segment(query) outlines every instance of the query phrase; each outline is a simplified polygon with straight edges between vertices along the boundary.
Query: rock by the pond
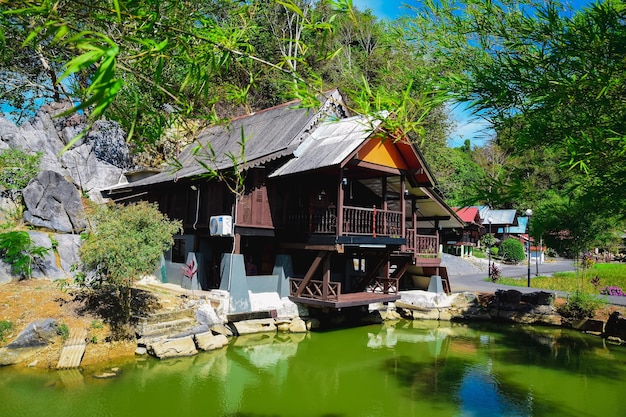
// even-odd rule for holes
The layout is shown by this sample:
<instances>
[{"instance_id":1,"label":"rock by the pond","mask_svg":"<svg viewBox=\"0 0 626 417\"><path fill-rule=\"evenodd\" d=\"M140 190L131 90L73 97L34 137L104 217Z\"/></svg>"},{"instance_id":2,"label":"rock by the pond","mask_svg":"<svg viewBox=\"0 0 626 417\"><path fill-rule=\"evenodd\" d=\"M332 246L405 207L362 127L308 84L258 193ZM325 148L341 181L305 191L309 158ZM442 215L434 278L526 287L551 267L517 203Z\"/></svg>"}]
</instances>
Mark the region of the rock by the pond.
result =
<instances>
[{"instance_id":1,"label":"rock by the pond","mask_svg":"<svg viewBox=\"0 0 626 417\"><path fill-rule=\"evenodd\" d=\"M202 324L206 325L210 327L217 324L221 324L223 322L219 318L214 309L209 303L203 303L196 309L195 316L197 321Z\"/></svg>"},{"instance_id":2,"label":"rock by the pond","mask_svg":"<svg viewBox=\"0 0 626 417\"><path fill-rule=\"evenodd\" d=\"M147 348L149 354L160 359L164 359L176 357L192 356L198 353L192 336L182 338L165 340L152 343Z\"/></svg>"},{"instance_id":3,"label":"rock by the pond","mask_svg":"<svg viewBox=\"0 0 626 417\"><path fill-rule=\"evenodd\" d=\"M107 379L114 378L120 375L121 371L121 369L116 367L117 368L112 368L111 370L103 372L96 374L93 375L93 378L100 379Z\"/></svg>"},{"instance_id":4,"label":"rock by the pond","mask_svg":"<svg viewBox=\"0 0 626 417\"><path fill-rule=\"evenodd\" d=\"M608 319L605 326L604 331L604 336L608 338L618 338L622 340L622 341L626 341L626 318L621 317L619 312L616 311L611 314Z\"/></svg>"},{"instance_id":5,"label":"rock by the pond","mask_svg":"<svg viewBox=\"0 0 626 417\"><path fill-rule=\"evenodd\" d=\"M43 227L56 231L66 233L79 233L85 230L88 225L78 189L73 184L69 182L59 173L52 171L42 171L28 185L23 191L23 196L26 209L24 213L24 220L34 226Z\"/></svg>"},{"instance_id":6,"label":"rock by the pond","mask_svg":"<svg viewBox=\"0 0 626 417\"><path fill-rule=\"evenodd\" d=\"M220 334L216 335L213 335L212 332L208 332L204 333L195 335L195 339L196 345L199 350L208 351L218 349L228 345L229 342L226 336Z\"/></svg>"},{"instance_id":7,"label":"rock by the pond","mask_svg":"<svg viewBox=\"0 0 626 417\"><path fill-rule=\"evenodd\" d=\"M234 334L232 330L227 326L223 324L218 324L211 326L210 329L213 333L217 334L221 334L227 337L232 337Z\"/></svg>"},{"instance_id":8,"label":"rock by the pond","mask_svg":"<svg viewBox=\"0 0 626 417\"><path fill-rule=\"evenodd\" d=\"M57 329L57 324L55 320L51 318L40 319L30 323L18 336L18 337L6 346L9 349L29 348L47 346L54 338L58 336Z\"/></svg>"},{"instance_id":9,"label":"rock by the pond","mask_svg":"<svg viewBox=\"0 0 626 417\"><path fill-rule=\"evenodd\" d=\"M289 326L289 332L294 333L305 333L307 332L307 328L306 324L302 319L298 318L297 318L293 320L292 320Z\"/></svg>"},{"instance_id":10,"label":"rock by the pond","mask_svg":"<svg viewBox=\"0 0 626 417\"><path fill-rule=\"evenodd\" d=\"M236 330L239 335L248 334L260 333L265 332L276 332L277 328L273 319L254 319L252 320L246 320L233 323Z\"/></svg>"},{"instance_id":11,"label":"rock by the pond","mask_svg":"<svg viewBox=\"0 0 626 417\"><path fill-rule=\"evenodd\" d=\"M4 347L6 348L0 348L0 366L7 366L16 364L24 362L33 358L44 347L11 348Z\"/></svg>"}]
</instances>

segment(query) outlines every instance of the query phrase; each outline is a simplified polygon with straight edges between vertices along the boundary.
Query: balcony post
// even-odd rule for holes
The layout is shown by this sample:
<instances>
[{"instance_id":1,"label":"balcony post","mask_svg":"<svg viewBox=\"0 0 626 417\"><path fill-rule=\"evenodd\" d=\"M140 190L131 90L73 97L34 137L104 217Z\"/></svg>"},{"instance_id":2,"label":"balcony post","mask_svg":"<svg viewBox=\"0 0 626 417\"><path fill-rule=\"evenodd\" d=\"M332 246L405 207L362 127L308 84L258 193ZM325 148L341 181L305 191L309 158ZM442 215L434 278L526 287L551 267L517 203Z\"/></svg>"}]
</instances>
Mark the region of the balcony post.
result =
<instances>
[{"instance_id":1,"label":"balcony post","mask_svg":"<svg viewBox=\"0 0 626 417\"><path fill-rule=\"evenodd\" d=\"M331 272L331 261L330 259L331 257L329 252L324 259L323 268L323 279L322 296L323 300L327 301L329 297L329 291Z\"/></svg>"},{"instance_id":2,"label":"balcony post","mask_svg":"<svg viewBox=\"0 0 626 417\"><path fill-rule=\"evenodd\" d=\"M403 174L400 179L401 183L400 193L401 205L401 237L406 239L406 195L405 197L406 189ZM402 249L404 250L407 248L405 247Z\"/></svg>"},{"instance_id":3,"label":"balcony post","mask_svg":"<svg viewBox=\"0 0 626 417\"><path fill-rule=\"evenodd\" d=\"M344 171L342 167L340 170L338 190L337 207L337 212L336 216L337 216L336 232L337 236L343 236L344 211L343 209L344 205L344 185L347 185L347 181L344 176Z\"/></svg>"},{"instance_id":4,"label":"balcony post","mask_svg":"<svg viewBox=\"0 0 626 417\"><path fill-rule=\"evenodd\" d=\"M388 184L387 177L383 177L382 191L383 193L383 202L382 206L383 210L383 218L382 233L384 234L388 234L388 218L387 220L388 212Z\"/></svg>"}]
</instances>

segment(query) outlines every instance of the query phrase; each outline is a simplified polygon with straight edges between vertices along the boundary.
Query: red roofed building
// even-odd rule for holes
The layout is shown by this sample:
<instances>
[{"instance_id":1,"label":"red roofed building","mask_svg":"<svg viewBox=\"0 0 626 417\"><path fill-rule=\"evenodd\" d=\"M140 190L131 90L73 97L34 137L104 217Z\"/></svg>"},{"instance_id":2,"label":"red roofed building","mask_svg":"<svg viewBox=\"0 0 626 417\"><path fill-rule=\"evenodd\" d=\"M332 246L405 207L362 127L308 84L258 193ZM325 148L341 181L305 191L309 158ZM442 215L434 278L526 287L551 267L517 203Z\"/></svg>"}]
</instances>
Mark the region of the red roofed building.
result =
<instances>
[{"instance_id":1,"label":"red roofed building","mask_svg":"<svg viewBox=\"0 0 626 417\"><path fill-rule=\"evenodd\" d=\"M459 218L465 223L465 227L449 229L443 231L444 235L444 248L445 252L459 256L471 256L473 253L473 249L478 243L480 239L482 225L480 216L479 207L475 206L469 207L453 208Z\"/></svg>"}]
</instances>

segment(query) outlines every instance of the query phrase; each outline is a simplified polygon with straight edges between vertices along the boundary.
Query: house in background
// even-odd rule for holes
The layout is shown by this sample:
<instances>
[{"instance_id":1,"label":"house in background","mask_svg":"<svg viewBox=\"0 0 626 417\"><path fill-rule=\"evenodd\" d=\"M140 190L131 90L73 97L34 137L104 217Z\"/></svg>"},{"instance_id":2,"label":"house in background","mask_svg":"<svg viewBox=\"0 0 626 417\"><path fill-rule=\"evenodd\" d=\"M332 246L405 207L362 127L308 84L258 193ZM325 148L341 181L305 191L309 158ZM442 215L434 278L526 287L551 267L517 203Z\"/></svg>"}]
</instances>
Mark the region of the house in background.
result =
<instances>
[{"instance_id":1,"label":"house in background","mask_svg":"<svg viewBox=\"0 0 626 417\"><path fill-rule=\"evenodd\" d=\"M458 216L465 224L463 228L448 228L443 231L444 251L449 254L464 257L473 255L473 248L479 245L480 239L482 235L482 225L478 206L471 206L469 207L453 208Z\"/></svg>"},{"instance_id":2,"label":"house in background","mask_svg":"<svg viewBox=\"0 0 626 417\"><path fill-rule=\"evenodd\" d=\"M168 217L183 220L184 232L166 257L167 282L180 282L181 286L206 290L218 288L229 292L231 298L230 313L262 310L262 295L272 293L304 305L321 308L339 308L395 301L401 288L416 288L418 277L425 274L447 276L441 264L439 230L443 221L461 227L463 222L434 191L434 180L417 149L405 138L394 142L379 120L362 116L350 117L336 89L326 94L318 111L299 108L296 101L232 120L227 126L212 126L198 133L198 142L210 148L205 159L191 146L180 155L181 169L173 173L164 172L110 189L107 196L123 203L141 200L156 202ZM217 174L217 178L205 175L207 166ZM237 178L244 179L238 188Z\"/></svg>"},{"instance_id":3,"label":"house in background","mask_svg":"<svg viewBox=\"0 0 626 417\"><path fill-rule=\"evenodd\" d=\"M516 210L512 209L504 209L500 210L496 209L492 209L487 206L478 206L480 218L483 228L483 234L491 233L499 240L503 240L510 236L509 228L518 226L518 219Z\"/></svg>"}]
</instances>

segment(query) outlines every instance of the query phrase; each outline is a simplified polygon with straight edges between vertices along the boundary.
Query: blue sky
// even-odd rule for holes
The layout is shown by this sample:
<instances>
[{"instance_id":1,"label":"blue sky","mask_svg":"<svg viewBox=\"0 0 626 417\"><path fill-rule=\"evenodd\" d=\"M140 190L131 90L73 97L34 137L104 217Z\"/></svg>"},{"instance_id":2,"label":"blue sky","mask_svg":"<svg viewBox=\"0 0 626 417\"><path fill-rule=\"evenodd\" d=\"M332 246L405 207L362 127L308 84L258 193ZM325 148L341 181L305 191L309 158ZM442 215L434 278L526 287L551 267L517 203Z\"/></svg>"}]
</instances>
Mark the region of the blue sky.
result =
<instances>
[{"instance_id":1,"label":"blue sky","mask_svg":"<svg viewBox=\"0 0 626 417\"><path fill-rule=\"evenodd\" d=\"M461 104L450 109L453 117L456 123L456 129L449 141L449 145L455 147L462 145L465 139L470 139L473 145L481 146L492 134L487 122L481 119L474 117L470 117L469 114ZM360 10L371 9L375 15L381 18L393 19L401 16L405 14L411 14L410 10L405 7L409 5L417 6L421 5L421 1L411 0L353 0L353 5ZM591 0L563 0L563 2L569 4L572 10L577 10L595 2Z\"/></svg>"}]
</instances>

